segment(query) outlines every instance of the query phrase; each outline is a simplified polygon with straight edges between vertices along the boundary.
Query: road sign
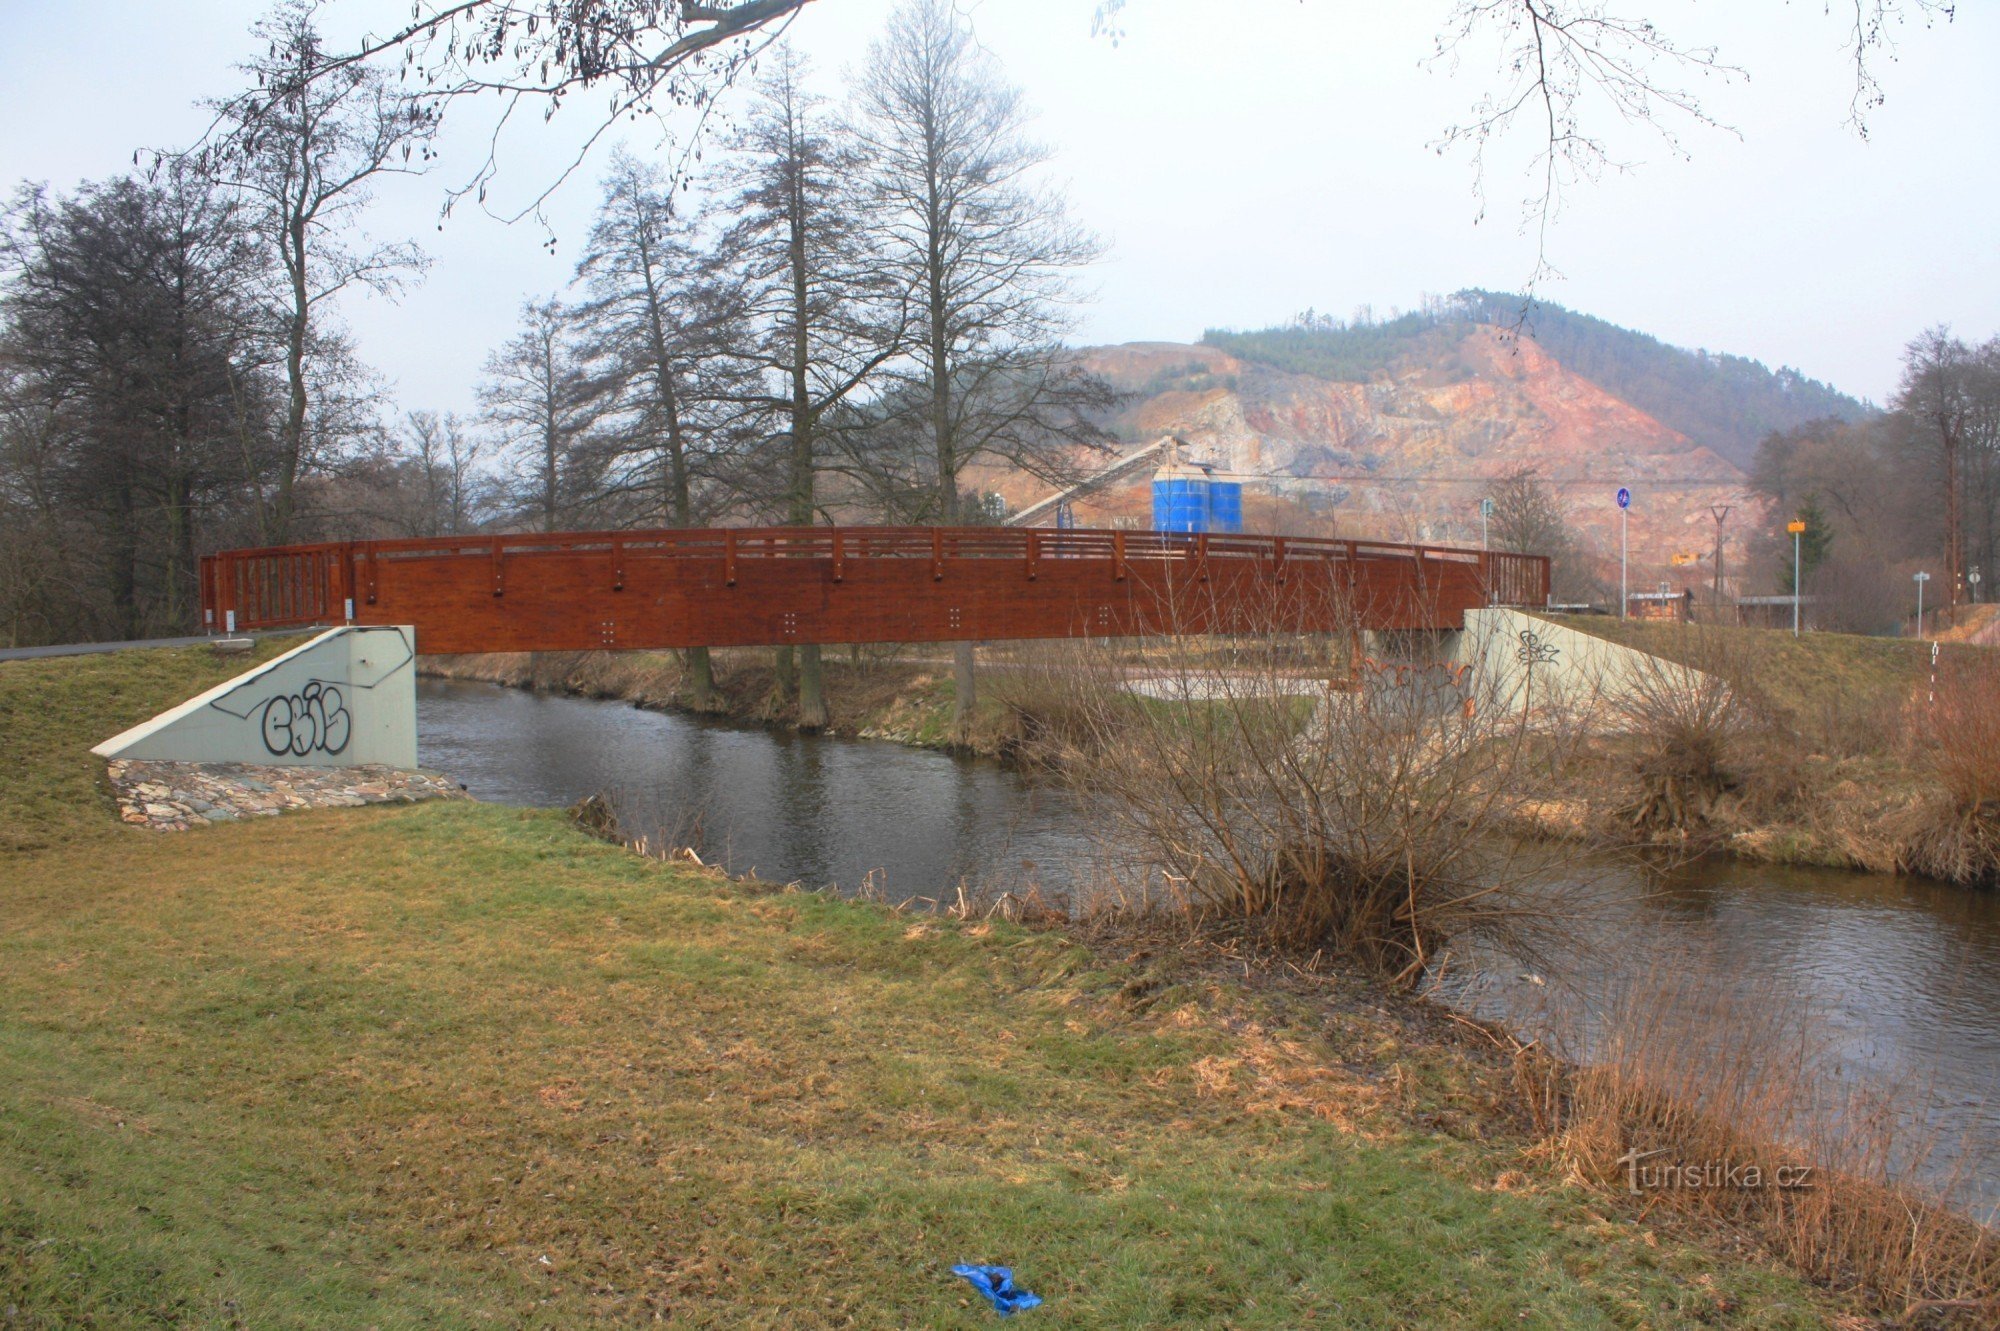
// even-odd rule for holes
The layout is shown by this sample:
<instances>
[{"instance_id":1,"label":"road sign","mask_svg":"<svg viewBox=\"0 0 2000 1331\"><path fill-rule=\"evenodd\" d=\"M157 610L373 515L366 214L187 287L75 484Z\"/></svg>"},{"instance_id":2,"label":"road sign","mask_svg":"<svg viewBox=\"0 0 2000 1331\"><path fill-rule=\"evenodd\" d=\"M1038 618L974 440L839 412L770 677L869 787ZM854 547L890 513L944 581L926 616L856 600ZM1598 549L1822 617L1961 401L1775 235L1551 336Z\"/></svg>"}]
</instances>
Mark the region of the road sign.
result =
<instances>
[{"instance_id":1,"label":"road sign","mask_svg":"<svg viewBox=\"0 0 2000 1331\"><path fill-rule=\"evenodd\" d=\"M1628 509L1631 501L1631 494L1629 488L1621 487L1617 490L1616 499L1618 506L1622 509Z\"/></svg>"},{"instance_id":2,"label":"road sign","mask_svg":"<svg viewBox=\"0 0 2000 1331\"><path fill-rule=\"evenodd\" d=\"M1492 517L1495 507L1493 499L1489 497L1481 499L1481 513L1483 517Z\"/></svg>"},{"instance_id":3,"label":"road sign","mask_svg":"<svg viewBox=\"0 0 2000 1331\"><path fill-rule=\"evenodd\" d=\"M1788 523L1787 531L1794 534L1803 533L1806 529L1806 524L1801 520L1795 520Z\"/></svg>"}]
</instances>

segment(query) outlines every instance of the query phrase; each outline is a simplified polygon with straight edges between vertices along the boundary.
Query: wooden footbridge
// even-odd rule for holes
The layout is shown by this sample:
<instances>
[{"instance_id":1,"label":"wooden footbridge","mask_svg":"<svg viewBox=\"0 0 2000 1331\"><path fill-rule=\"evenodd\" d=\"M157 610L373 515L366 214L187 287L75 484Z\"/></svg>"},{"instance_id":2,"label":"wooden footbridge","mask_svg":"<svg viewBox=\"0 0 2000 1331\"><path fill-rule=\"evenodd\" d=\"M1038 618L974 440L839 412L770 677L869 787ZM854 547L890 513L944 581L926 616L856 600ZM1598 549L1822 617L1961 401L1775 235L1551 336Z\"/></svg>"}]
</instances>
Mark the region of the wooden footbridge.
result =
<instances>
[{"instance_id":1,"label":"wooden footbridge","mask_svg":"<svg viewBox=\"0 0 2000 1331\"><path fill-rule=\"evenodd\" d=\"M204 624L212 632L326 624L415 625L419 651L435 653L966 641L1195 633L1314 632L1459 628L1472 607L1545 604L1550 583L1547 558L1436 546L1270 536L993 528L791 527L555 533L333 543L228 551L202 560Z\"/></svg>"}]
</instances>

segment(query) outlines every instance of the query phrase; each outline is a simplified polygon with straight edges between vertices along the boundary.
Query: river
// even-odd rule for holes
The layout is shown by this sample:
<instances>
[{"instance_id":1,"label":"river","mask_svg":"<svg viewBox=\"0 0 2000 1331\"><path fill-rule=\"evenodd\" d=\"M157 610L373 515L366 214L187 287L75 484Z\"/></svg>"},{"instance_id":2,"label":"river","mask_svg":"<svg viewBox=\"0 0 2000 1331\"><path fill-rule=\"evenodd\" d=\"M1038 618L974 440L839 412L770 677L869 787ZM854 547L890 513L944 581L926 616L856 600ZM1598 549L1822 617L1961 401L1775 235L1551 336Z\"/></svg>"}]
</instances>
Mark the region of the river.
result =
<instances>
[{"instance_id":1,"label":"river","mask_svg":"<svg viewBox=\"0 0 2000 1331\"><path fill-rule=\"evenodd\" d=\"M886 742L792 735L603 702L427 679L417 686L420 751L424 765L453 774L478 799L518 805L565 806L593 792L610 796L628 831L695 847L712 864L777 883L870 890L888 899L951 900L960 883L990 892L1038 886L1058 894L1094 863L1097 842L1081 813L1063 795L1000 766ZM1585 986L1637 960L1649 935L1698 936L1711 971L1757 1001L1811 1014L1813 1057L1835 1059L1842 1075L1897 1087L1944 1140L2000 1141L2000 897L1912 879L1829 870L1786 869L1712 858L1657 874L1626 866L1608 875L1621 939L1642 941L1608 963L1598 948ZM1955 1165L1976 1208L1989 1214L2000 1199L2000 1159ZM1503 968L1467 994L1468 1002L1502 1014L1520 1009L1511 985L1524 978Z\"/></svg>"}]
</instances>

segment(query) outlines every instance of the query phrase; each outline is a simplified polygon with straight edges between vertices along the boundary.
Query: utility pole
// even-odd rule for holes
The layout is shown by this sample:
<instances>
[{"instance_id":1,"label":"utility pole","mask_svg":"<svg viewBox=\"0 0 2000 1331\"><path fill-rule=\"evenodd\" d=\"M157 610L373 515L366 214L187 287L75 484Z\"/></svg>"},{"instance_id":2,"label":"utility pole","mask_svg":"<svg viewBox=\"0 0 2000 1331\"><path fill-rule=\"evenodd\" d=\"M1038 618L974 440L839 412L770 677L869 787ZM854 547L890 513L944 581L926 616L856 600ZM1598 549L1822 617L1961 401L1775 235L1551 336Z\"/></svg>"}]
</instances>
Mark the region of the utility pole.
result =
<instances>
[{"instance_id":1,"label":"utility pole","mask_svg":"<svg viewBox=\"0 0 2000 1331\"><path fill-rule=\"evenodd\" d=\"M1794 537L1794 583L1792 595L1793 603L1793 627L1795 639L1800 635L1800 608L1802 591L1801 580L1801 537L1806 525L1802 520L1793 520L1788 525L1788 530Z\"/></svg>"},{"instance_id":2,"label":"utility pole","mask_svg":"<svg viewBox=\"0 0 2000 1331\"><path fill-rule=\"evenodd\" d=\"M1723 538L1724 526L1732 505L1710 505L1711 512L1716 524L1716 536L1712 594L1712 603L1719 622L1722 592L1724 557Z\"/></svg>"}]
</instances>

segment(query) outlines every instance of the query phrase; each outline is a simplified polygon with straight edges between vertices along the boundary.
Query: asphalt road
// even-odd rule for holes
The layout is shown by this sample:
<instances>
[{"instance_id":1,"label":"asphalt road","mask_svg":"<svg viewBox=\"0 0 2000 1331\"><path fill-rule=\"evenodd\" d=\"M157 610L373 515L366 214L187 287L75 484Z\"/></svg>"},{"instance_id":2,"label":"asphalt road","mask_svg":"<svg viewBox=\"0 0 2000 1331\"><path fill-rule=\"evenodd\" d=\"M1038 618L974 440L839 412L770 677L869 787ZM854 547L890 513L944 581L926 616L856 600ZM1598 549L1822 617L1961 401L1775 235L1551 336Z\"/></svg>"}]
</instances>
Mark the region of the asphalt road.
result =
<instances>
[{"instance_id":1,"label":"asphalt road","mask_svg":"<svg viewBox=\"0 0 2000 1331\"><path fill-rule=\"evenodd\" d=\"M135 649L197 646L216 640L210 635L107 642L97 642L0 649L0 661L45 658L92 654ZM255 637L298 634L309 630L294 628L240 633L238 637Z\"/></svg>"}]
</instances>

